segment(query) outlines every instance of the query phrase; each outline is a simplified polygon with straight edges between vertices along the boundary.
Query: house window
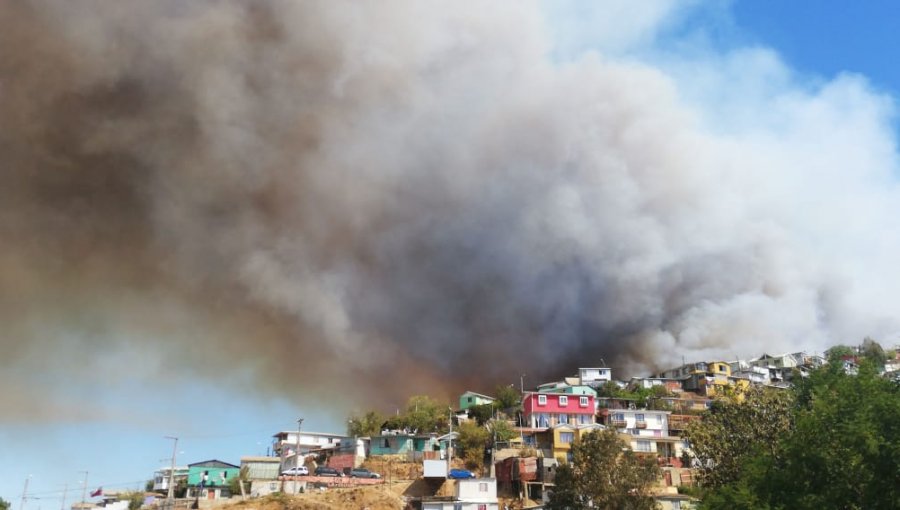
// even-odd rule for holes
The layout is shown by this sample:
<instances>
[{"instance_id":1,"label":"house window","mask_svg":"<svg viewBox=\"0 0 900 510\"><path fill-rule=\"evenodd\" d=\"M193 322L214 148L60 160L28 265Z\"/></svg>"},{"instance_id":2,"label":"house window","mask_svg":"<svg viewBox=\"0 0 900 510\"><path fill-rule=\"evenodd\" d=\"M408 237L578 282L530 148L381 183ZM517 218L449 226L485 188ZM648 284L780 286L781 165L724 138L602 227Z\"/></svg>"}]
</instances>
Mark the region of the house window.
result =
<instances>
[{"instance_id":1,"label":"house window","mask_svg":"<svg viewBox=\"0 0 900 510\"><path fill-rule=\"evenodd\" d=\"M623 421L625 420L624 415L623 413L617 413L613 415L613 420L619 421Z\"/></svg>"},{"instance_id":2,"label":"house window","mask_svg":"<svg viewBox=\"0 0 900 510\"><path fill-rule=\"evenodd\" d=\"M651 450L651 445L650 441L641 440L637 440L639 441L636 441L636 451L641 452L650 452Z\"/></svg>"},{"instance_id":3,"label":"house window","mask_svg":"<svg viewBox=\"0 0 900 510\"><path fill-rule=\"evenodd\" d=\"M674 510L681 510L681 502L677 500L673 500L672 502L671 500L671 509Z\"/></svg>"},{"instance_id":4,"label":"house window","mask_svg":"<svg viewBox=\"0 0 900 510\"><path fill-rule=\"evenodd\" d=\"M538 427L549 427L549 414L545 413L541 413L537 415Z\"/></svg>"},{"instance_id":5,"label":"house window","mask_svg":"<svg viewBox=\"0 0 900 510\"><path fill-rule=\"evenodd\" d=\"M565 444L569 444L573 442L574 440L574 433L570 432L562 432L560 434L559 433L560 443Z\"/></svg>"},{"instance_id":6,"label":"house window","mask_svg":"<svg viewBox=\"0 0 900 510\"><path fill-rule=\"evenodd\" d=\"M546 395L538 395L538 405L546 405L547 398Z\"/></svg>"},{"instance_id":7,"label":"house window","mask_svg":"<svg viewBox=\"0 0 900 510\"><path fill-rule=\"evenodd\" d=\"M567 406L567 402L568 402L567 396L559 396L558 401L559 399L559 405L563 407Z\"/></svg>"},{"instance_id":8,"label":"house window","mask_svg":"<svg viewBox=\"0 0 900 510\"><path fill-rule=\"evenodd\" d=\"M643 414L636 414L636 421L640 422L644 422L645 420L645 415Z\"/></svg>"},{"instance_id":9,"label":"house window","mask_svg":"<svg viewBox=\"0 0 900 510\"><path fill-rule=\"evenodd\" d=\"M583 425L592 423L592 415L582 414L580 415L579 416L579 423Z\"/></svg>"},{"instance_id":10,"label":"house window","mask_svg":"<svg viewBox=\"0 0 900 510\"><path fill-rule=\"evenodd\" d=\"M473 402L473 398L471 397L467 397L467 401L468 403L472 403Z\"/></svg>"},{"instance_id":11,"label":"house window","mask_svg":"<svg viewBox=\"0 0 900 510\"><path fill-rule=\"evenodd\" d=\"M580 407L587 407L588 405L588 397L584 396L581 396L579 399L579 403Z\"/></svg>"},{"instance_id":12,"label":"house window","mask_svg":"<svg viewBox=\"0 0 900 510\"><path fill-rule=\"evenodd\" d=\"M389 438L383 438L382 441L382 447L385 448L389 448L390 446Z\"/></svg>"},{"instance_id":13,"label":"house window","mask_svg":"<svg viewBox=\"0 0 900 510\"><path fill-rule=\"evenodd\" d=\"M561 424L567 424L568 422L568 415L566 414L559 414L558 417L558 423Z\"/></svg>"}]
</instances>

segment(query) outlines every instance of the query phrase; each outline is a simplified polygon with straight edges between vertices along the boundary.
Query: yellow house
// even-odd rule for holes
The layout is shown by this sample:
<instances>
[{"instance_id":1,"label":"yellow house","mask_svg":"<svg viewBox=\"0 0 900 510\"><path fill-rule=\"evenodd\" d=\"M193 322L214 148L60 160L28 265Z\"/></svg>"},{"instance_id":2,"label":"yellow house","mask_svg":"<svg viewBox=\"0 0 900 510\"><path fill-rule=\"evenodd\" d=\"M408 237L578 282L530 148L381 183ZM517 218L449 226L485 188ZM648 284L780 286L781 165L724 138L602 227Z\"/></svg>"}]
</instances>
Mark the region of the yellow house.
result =
<instances>
[{"instance_id":1,"label":"yellow house","mask_svg":"<svg viewBox=\"0 0 900 510\"><path fill-rule=\"evenodd\" d=\"M568 463L571 459L571 449L574 442L580 440L584 435L597 430L604 428L598 424L580 425L563 424L552 428L552 453L554 458L561 463Z\"/></svg>"}]
</instances>

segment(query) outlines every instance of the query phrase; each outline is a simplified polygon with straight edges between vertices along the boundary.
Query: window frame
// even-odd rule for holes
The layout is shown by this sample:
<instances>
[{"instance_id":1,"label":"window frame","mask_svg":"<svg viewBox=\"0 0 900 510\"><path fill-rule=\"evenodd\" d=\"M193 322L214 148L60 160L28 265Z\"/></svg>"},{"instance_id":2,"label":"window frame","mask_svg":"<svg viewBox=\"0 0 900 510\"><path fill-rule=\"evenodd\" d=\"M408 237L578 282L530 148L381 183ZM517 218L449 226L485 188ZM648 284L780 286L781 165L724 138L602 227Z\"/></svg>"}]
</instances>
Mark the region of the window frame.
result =
<instances>
[{"instance_id":1,"label":"window frame","mask_svg":"<svg viewBox=\"0 0 900 510\"><path fill-rule=\"evenodd\" d=\"M558 398L558 403L560 407L567 407L568 405L568 397L564 395L560 395Z\"/></svg>"}]
</instances>

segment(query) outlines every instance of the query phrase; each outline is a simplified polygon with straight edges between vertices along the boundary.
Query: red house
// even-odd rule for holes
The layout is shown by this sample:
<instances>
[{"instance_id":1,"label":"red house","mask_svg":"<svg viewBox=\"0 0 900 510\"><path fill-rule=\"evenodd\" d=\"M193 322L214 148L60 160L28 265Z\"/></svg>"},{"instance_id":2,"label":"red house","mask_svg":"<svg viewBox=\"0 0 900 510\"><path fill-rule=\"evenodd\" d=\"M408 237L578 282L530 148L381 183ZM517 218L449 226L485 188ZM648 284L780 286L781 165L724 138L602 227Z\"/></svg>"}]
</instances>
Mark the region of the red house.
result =
<instances>
[{"instance_id":1,"label":"red house","mask_svg":"<svg viewBox=\"0 0 900 510\"><path fill-rule=\"evenodd\" d=\"M595 398L591 395L584 395L561 393L527 393L523 399L523 412L526 427L537 428L548 428L559 424L586 425L595 423Z\"/></svg>"}]
</instances>

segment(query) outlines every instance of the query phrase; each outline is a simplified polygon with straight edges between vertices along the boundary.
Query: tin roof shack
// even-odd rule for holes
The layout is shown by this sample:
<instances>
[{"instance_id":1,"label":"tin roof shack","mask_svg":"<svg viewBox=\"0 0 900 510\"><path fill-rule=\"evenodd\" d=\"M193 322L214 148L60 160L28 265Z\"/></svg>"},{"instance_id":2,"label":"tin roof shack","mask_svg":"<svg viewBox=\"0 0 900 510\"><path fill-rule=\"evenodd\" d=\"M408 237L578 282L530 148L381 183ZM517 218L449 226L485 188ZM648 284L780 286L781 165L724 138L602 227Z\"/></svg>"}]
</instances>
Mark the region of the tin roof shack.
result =
<instances>
[{"instance_id":1,"label":"tin roof shack","mask_svg":"<svg viewBox=\"0 0 900 510\"><path fill-rule=\"evenodd\" d=\"M241 457L241 471L246 473L246 479L251 480L276 480L280 472L280 467L281 459L277 457L252 456Z\"/></svg>"}]
</instances>

